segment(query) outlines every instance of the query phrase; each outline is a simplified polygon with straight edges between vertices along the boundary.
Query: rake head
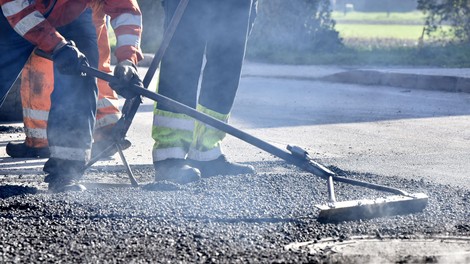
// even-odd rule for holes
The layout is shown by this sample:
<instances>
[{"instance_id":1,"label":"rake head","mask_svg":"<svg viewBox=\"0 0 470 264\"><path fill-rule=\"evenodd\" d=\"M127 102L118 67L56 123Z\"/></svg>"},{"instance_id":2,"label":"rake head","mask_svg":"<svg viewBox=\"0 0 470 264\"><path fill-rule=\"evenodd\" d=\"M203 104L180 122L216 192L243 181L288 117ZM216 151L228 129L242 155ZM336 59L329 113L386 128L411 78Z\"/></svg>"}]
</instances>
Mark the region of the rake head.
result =
<instances>
[{"instance_id":1,"label":"rake head","mask_svg":"<svg viewBox=\"0 0 470 264\"><path fill-rule=\"evenodd\" d=\"M385 198L380 198L372 200L358 200L337 202L326 205L316 205L320 210L318 221L324 223L336 223L344 221L350 221L362 219L369 219L373 218L397 215L421 212L426 207L428 200L428 196L423 193L416 193L405 196L399 195L389 196Z\"/></svg>"}]
</instances>

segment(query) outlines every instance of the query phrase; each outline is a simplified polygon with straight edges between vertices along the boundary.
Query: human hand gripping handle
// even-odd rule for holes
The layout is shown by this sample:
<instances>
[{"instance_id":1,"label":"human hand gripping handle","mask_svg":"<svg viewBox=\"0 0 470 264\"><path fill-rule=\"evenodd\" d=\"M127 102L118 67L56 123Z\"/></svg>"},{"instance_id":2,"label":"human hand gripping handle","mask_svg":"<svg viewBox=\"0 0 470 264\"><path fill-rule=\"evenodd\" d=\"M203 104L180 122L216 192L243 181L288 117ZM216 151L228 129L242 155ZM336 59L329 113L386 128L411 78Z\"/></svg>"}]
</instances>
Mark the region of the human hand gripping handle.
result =
<instances>
[{"instance_id":1,"label":"human hand gripping handle","mask_svg":"<svg viewBox=\"0 0 470 264\"><path fill-rule=\"evenodd\" d=\"M55 65L59 72L63 74L70 75L77 75L82 73L81 69L80 69L82 65L89 65L85 56L85 55L78 50L73 41L66 41L68 42L63 42L58 45L54 50L52 54L52 58Z\"/></svg>"},{"instance_id":2,"label":"human hand gripping handle","mask_svg":"<svg viewBox=\"0 0 470 264\"><path fill-rule=\"evenodd\" d=\"M137 95L128 89L129 86L136 85L143 87L143 84L137 72L137 68L134 63L129 60L120 61L116 66L114 70L114 75L116 78L109 83L110 87L114 90L120 95L127 99L133 98Z\"/></svg>"}]
</instances>

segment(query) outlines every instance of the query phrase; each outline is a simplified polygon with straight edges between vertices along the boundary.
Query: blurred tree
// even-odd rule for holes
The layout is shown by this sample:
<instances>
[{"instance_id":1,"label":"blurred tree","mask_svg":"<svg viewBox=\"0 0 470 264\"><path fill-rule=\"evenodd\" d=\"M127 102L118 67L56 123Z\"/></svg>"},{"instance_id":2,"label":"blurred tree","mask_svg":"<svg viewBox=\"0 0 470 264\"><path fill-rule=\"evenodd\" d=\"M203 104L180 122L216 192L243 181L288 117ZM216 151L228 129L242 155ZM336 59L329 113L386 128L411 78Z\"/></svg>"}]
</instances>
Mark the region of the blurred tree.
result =
<instances>
[{"instance_id":1,"label":"blurred tree","mask_svg":"<svg viewBox=\"0 0 470 264\"><path fill-rule=\"evenodd\" d=\"M250 47L260 53L283 52L283 51L294 52L332 51L342 46L342 43L337 31L334 29L335 23L331 16L331 11L330 0L260 0L259 4L258 15L250 40Z\"/></svg>"},{"instance_id":2,"label":"blurred tree","mask_svg":"<svg viewBox=\"0 0 470 264\"><path fill-rule=\"evenodd\" d=\"M451 36L458 41L470 42L470 0L418 0L418 9L423 11L427 15L426 20L426 33L430 34L438 30L443 24L451 25Z\"/></svg>"},{"instance_id":3,"label":"blurred tree","mask_svg":"<svg viewBox=\"0 0 470 264\"><path fill-rule=\"evenodd\" d=\"M161 4L161 0L138 0L138 2L142 12L143 26L142 41L141 45L143 52L148 53L155 53L159 46L162 40L163 30L163 26L164 14L163 9Z\"/></svg>"}]
</instances>

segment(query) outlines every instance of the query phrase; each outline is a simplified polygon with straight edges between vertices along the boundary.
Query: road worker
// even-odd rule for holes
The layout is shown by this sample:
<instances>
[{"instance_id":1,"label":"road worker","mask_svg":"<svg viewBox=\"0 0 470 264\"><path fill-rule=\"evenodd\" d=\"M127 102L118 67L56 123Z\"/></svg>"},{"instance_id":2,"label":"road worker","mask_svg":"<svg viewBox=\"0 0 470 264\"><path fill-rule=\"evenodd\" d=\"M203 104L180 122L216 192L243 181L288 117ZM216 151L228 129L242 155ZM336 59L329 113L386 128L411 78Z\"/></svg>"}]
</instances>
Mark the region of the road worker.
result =
<instances>
[{"instance_id":1,"label":"road worker","mask_svg":"<svg viewBox=\"0 0 470 264\"><path fill-rule=\"evenodd\" d=\"M203 0L199 1L189 1L188 5L162 60L157 92L227 123L238 87L248 34L255 16L257 0L228 0L220 1ZM153 160L156 172L155 181L165 180L181 184L197 181L201 177L253 173L254 167L228 161L221 149L221 142L226 134L203 123L195 121L186 115L173 112L168 108L157 103L154 112L152 135L155 142L153 149ZM178 5L181 0L164 0L163 4L165 13L165 26L167 27ZM203 67L204 57L207 61Z\"/></svg>"},{"instance_id":2,"label":"road worker","mask_svg":"<svg viewBox=\"0 0 470 264\"><path fill-rule=\"evenodd\" d=\"M48 116L47 133L50 155L43 169L47 173L45 180L51 192L80 191L86 189L77 182L83 175L86 163L90 156L97 101L97 90L96 79L81 72L80 65L87 64L93 67L98 67L98 54L96 30L93 24L91 11L88 7L92 0L67 0L45 1L0 0L1 9L0 20L0 51L2 55L0 62L0 105L34 49L37 48L51 54L53 59L54 87L51 97L51 105ZM105 13L110 16L112 25L117 36L116 56L119 61L114 73L121 81L113 85L120 94L126 86L139 82L135 64L143 58L139 47L141 31L141 13L135 0L123 1L99 1Z\"/></svg>"},{"instance_id":3,"label":"road worker","mask_svg":"<svg viewBox=\"0 0 470 264\"><path fill-rule=\"evenodd\" d=\"M23 111L24 130L26 137L22 143L11 142L6 145L6 153L14 158L48 158L50 155L47 138L47 122L50 106L50 98L53 88L53 81L52 62L33 53L25 65L21 74L21 100ZM112 144L107 138L113 126L119 119L121 115L118 105L118 98L116 92L110 88L107 82L98 78L98 96L96 120L93 137L94 141L92 148L92 156L99 154L107 147ZM106 19L103 7L95 1L91 3L93 15L93 24L95 25L98 43L99 59L98 69L111 74L110 61L110 49ZM130 141L126 140L120 144L126 149L131 146ZM105 154L113 155L116 150Z\"/></svg>"}]
</instances>

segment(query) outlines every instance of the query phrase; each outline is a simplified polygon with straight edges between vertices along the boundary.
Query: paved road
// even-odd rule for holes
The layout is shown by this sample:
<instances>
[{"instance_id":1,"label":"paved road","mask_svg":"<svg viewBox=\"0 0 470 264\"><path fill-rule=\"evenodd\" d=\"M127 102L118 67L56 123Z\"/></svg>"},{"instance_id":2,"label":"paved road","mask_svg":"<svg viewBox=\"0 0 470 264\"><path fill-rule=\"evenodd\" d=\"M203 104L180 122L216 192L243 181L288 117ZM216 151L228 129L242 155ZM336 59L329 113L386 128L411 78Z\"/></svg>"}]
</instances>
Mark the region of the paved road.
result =
<instances>
[{"instance_id":1,"label":"paved road","mask_svg":"<svg viewBox=\"0 0 470 264\"><path fill-rule=\"evenodd\" d=\"M354 236L391 237L408 241L412 238L440 236L470 236L469 216L470 206L469 164L470 134L470 94L322 82L317 77L335 73L340 69L332 67L313 72L316 78L278 78L261 74L244 74L230 124L282 148L291 143L304 147L317 159L347 176L429 194L429 203L424 212L409 215L323 225L315 220L319 210L312 205L326 202L327 195L324 181L285 164L275 157L232 137L227 138L223 147L231 159L252 164L257 168L257 174L209 178L174 191L149 192L138 188L96 188L98 183L129 184L117 155L111 160L101 161L88 171L84 179L90 191L77 194L50 194L45 192L41 170L44 160L23 160L7 158L3 147L9 140L22 139L21 133L0 133L0 224L0 262L120 262L124 263L169 262L252 262L269 263L273 262L300 263L333 260L328 252L306 253L307 248L296 242L305 242L309 245L331 237L336 241L350 241ZM134 145L125 152L140 182L150 182L153 175L150 132L153 103L145 99L128 135ZM336 190L340 200L375 197L376 193L339 184ZM440 260L435 251L426 247L419 253L394 256L389 262ZM373 248L360 247L358 263L377 260L365 257L375 253ZM462 240L464 249L469 252L470 241ZM468 263L470 257L465 252L462 263ZM299 73L290 67L283 72ZM286 250L287 245L300 250ZM315 68L301 67L308 72ZM22 186L37 187L38 191ZM110 184L106 187L123 187ZM26 193L36 194L19 196Z\"/></svg>"},{"instance_id":2,"label":"paved road","mask_svg":"<svg viewBox=\"0 0 470 264\"><path fill-rule=\"evenodd\" d=\"M309 81L303 81L255 78L245 78L243 82L233 116L234 122L241 122L240 126L245 127L258 136L276 142L293 143L308 148L322 161L349 170L385 175L423 178L437 182L470 187L468 159L470 155L470 94L463 94L402 89L387 87L362 86Z\"/></svg>"}]
</instances>

